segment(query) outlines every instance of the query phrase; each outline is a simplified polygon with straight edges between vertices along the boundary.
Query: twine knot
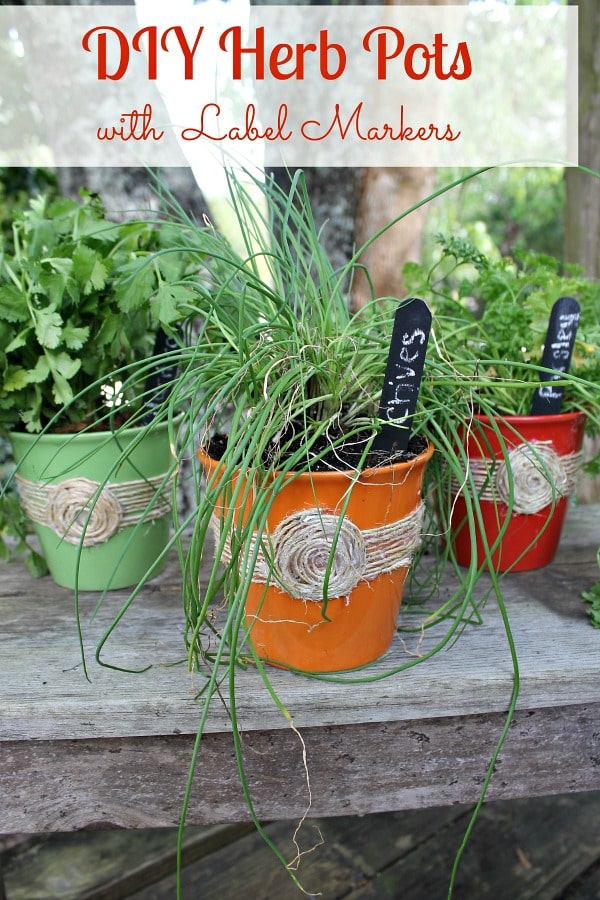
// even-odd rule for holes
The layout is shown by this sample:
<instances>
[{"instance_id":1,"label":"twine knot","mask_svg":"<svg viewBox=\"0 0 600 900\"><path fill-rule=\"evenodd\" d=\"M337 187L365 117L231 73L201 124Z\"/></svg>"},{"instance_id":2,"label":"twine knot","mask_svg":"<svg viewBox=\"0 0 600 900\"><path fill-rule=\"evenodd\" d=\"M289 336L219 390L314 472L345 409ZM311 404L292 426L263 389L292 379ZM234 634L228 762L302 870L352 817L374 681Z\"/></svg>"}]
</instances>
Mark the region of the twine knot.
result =
<instances>
[{"instance_id":1,"label":"twine knot","mask_svg":"<svg viewBox=\"0 0 600 900\"><path fill-rule=\"evenodd\" d=\"M509 452L507 461L501 461L495 476L495 483L498 496L502 503L509 505L512 481L513 509L515 513L533 514L540 511L553 502L553 498L566 496L568 491L568 481L567 470L560 457L553 448L540 443L529 446L523 443Z\"/></svg>"},{"instance_id":2,"label":"twine knot","mask_svg":"<svg viewBox=\"0 0 600 900\"><path fill-rule=\"evenodd\" d=\"M95 545L106 541L116 532L121 524L123 515L121 504L110 488L105 487L98 493L99 484L82 477L66 480L49 492L49 502L46 514L46 524L58 534L62 535L68 543L79 544L83 537L85 545Z\"/></svg>"},{"instance_id":3,"label":"twine knot","mask_svg":"<svg viewBox=\"0 0 600 900\"><path fill-rule=\"evenodd\" d=\"M73 545L92 546L105 542L121 528L134 525L141 521L153 521L163 517L171 511L171 492L174 476L161 475L132 481L101 484L83 477L70 478L55 485L29 481L16 473L15 479L20 501L25 513L33 522L50 528L63 540Z\"/></svg>"},{"instance_id":4,"label":"twine knot","mask_svg":"<svg viewBox=\"0 0 600 900\"><path fill-rule=\"evenodd\" d=\"M367 562L365 542L359 528L346 517L340 522L339 516L320 512L317 508L291 515L282 521L273 533L274 563L279 581L288 594L299 599L315 600L322 599L324 586L327 578L327 590L330 597L346 596L364 576Z\"/></svg>"},{"instance_id":5,"label":"twine knot","mask_svg":"<svg viewBox=\"0 0 600 900\"><path fill-rule=\"evenodd\" d=\"M560 456L549 441L530 441L516 446L508 452L506 459L469 458L469 470L480 499L510 506L512 496L512 512L516 514L536 514L558 499L568 497L575 489L583 460L581 451ZM458 494L462 488L453 477L453 495Z\"/></svg>"},{"instance_id":6,"label":"twine knot","mask_svg":"<svg viewBox=\"0 0 600 900\"><path fill-rule=\"evenodd\" d=\"M255 552L256 543L260 538L256 533L252 537L248 557L256 556L251 581L266 584L272 580L293 598L314 601L323 601L325 594L330 598L347 597L360 581L370 581L378 576L409 565L420 541L425 505L420 501L411 513L397 521L371 529L361 530L348 518L314 508L293 513L282 520L272 533L263 535L259 549ZM228 533L223 542L222 559L226 564L232 560L231 537ZM211 522L215 534L219 535L221 526L218 514L214 513Z\"/></svg>"}]
</instances>

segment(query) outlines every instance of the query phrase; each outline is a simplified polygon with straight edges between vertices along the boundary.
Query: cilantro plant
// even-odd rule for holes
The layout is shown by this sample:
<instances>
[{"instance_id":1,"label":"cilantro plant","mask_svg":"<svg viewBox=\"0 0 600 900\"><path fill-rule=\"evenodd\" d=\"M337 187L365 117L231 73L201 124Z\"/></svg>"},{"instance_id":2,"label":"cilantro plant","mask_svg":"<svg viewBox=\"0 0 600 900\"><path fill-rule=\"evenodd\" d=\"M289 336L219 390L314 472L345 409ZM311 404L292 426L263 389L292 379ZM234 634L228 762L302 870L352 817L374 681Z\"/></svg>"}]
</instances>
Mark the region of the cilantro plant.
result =
<instances>
[{"instance_id":1,"label":"cilantro plant","mask_svg":"<svg viewBox=\"0 0 600 900\"><path fill-rule=\"evenodd\" d=\"M179 230L173 224L138 221L119 223L108 221L99 197L83 192L80 201L35 197L12 221L12 241L3 240L0 257L0 432L22 429L37 433L50 423L52 430L76 430L103 416L103 389L113 396L120 387L105 383L109 373L123 368L128 389L118 400L129 414L140 405L141 388L131 376L151 353L157 329L172 330L186 310L190 293L183 283L186 273L199 267L192 254L178 247Z\"/></svg>"},{"instance_id":2,"label":"cilantro plant","mask_svg":"<svg viewBox=\"0 0 600 900\"><path fill-rule=\"evenodd\" d=\"M26 168L13 168L2 166L0 170L0 231L5 238L11 239L12 233L12 222L16 214L28 206L31 195L36 194L44 194L50 197L56 197L59 192L56 174L53 170L38 168L34 169Z\"/></svg>"}]
</instances>

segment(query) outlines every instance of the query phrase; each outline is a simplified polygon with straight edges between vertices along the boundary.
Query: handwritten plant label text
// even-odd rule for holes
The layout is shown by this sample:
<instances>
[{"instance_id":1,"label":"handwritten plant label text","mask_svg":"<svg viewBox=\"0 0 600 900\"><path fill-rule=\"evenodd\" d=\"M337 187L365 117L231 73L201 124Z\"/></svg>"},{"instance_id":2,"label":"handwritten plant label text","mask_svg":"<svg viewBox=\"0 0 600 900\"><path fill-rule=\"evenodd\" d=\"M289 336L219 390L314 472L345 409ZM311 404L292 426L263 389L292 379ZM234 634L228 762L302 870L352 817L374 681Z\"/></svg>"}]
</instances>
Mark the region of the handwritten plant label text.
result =
<instances>
[{"instance_id":1,"label":"handwritten plant label text","mask_svg":"<svg viewBox=\"0 0 600 900\"><path fill-rule=\"evenodd\" d=\"M374 450L391 452L406 450L409 442L412 419L416 408L431 325L431 312L422 300L415 298L400 305L396 312L379 409L379 417L384 423L373 443Z\"/></svg>"},{"instance_id":2,"label":"handwritten plant label text","mask_svg":"<svg viewBox=\"0 0 600 900\"><path fill-rule=\"evenodd\" d=\"M330 38L328 29L320 29L316 41L288 43L280 42L268 48L264 26L255 27L254 43L244 42L241 26L236 25L224 30L218 38L218 48L231 58L231 80L240 82L246 73L259 82L269 78L281 81L306 79L307 66L316 65L321 78L328 82L340 78L348 65L348 53L343 44ZM154 82L159 76L159 59L161 54L179 53L181 57L181 75L185 81L194 80L195 74L194 62L205 31L204 26L199 27L190 41L181 25L174 25L160 31L155 24L136 31L131 39L117 26L104 25L91 28L82 37L82 49L97 56L97 77L99 81L120 81L128 71L132 52L147 55L147 79ZM442 81L450 79L465 80L472 74L472 63L467 41L462 41L451 51L442 32L435 33L429 46L422 42L407 43L403 32L394 26L379 26L368 30L362 41L362 50L374 60L376 79L383 82L389 77L397 78L400 71L412 81L420 81L430 76ZM243 69L244 60L253 68L249 72Z\"/></svg>"},{"instance_id":3,"label":"handwritten plant label text","mask_svg":"<svg viewBox=\"0 0 600 900\"><path fill-rule=\"evenodd\" d=\"M531 408L531 415L547 415L556 414L560 412L565 385L556 385L555 382L569 369L580 316L580 305L573 297L562 297L557 300L552 308L541 363L541 367L553 371L541 374L541 380L546 383L541 385L535 391Z\"/></svg>"}]
</instances>

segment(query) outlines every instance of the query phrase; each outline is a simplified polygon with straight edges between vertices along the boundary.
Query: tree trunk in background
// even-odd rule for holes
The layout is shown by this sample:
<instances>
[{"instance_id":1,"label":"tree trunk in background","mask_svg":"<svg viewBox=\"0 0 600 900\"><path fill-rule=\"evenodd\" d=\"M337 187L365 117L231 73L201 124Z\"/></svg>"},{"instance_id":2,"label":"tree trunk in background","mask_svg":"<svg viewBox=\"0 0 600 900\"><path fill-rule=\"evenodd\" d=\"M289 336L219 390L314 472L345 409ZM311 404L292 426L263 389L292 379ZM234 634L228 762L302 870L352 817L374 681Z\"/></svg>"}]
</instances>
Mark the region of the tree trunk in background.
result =
<instances>
[{"instance_id":1,"label":"tree trunk in background","mask_svg":"<svg viewBox=\"0 0 600 900\"><path fill-rule=\"evenodd\" d=\"M305 170L307 187L310 197L312 210L318 227L327 221L329 223L323 233L323 243L331 261L334 266L343 266L354 252L357 209L361 170L356 168L310 167Z\"/></svg>"},{"instance_id":2,"label":"tree trunk in background","mask_svg":"<svg viewBox=\"0 0 600 900\"><path fill-rule=\"evenodd\" d=\"M356 228L356 247L359 248L384 225L427 196L433 189L436 169L429 167L365 168L360 191ZM404 262L412 260L421 261L423 236L427 210L425 206L413 212L380 237L362 254L361 261L369 270L373 286L369 284L367 279L361 272L357 273L353 287L352 304L356 309L374 297L391 296L401 298L405 292L401 272ZM468 0L386 0L386 5L417 5L439 6L464 4Z\"/></svg>"},{"instance_id":3,"label":"tree trunk in background","mask_svg":"<svg viewBox=\"0 0 600 900\"><path fill-rule=\"evenodd\" d=\"M600 5L597 0L579 0L576 4L570 0L571 5L579 6L579 162L596 172L600 172ZM566 170L565 260L582 265L590 278L600 278L600 180L572 168ZM600 480L582 480L577 497L584 502L600 502ZM600 450L600 439L587 439L584 446L587 457Z\"/></svg>"},{"instance_id":4,"label":"tree trunk in background","mask_svg":"<svg viewBox=\"0 0 600 900\"><path fill-rule=\"evenodd\" d=\"M579 160L581 164L600 173L600 5L597 0L578 0L576 4L579 8ZM589 277L600 278L600 180L572 168L566 170L565 257L567 261L583 265Z\"/></svg>"},{"instance_id":5,"label":"tree trunk in background","mask_svg":"<svg viewBox=\"0 0 600 900\"><path fill-rule=\"evenodd\" d=\"M411 260L420 261L426 213L426 207L422 207L409 215L383 234L361 255L360 262L368 268L372 285L362 271L357 272L353 286L352 303L354 308L358 308L374 297L391 296L401 298L405 293L401 272L404 262ZM356 247L360 247L383 226L431 192L435 178L435 168L369 168L364 170L360 191L356 227Z\"/></svg>"},{"instance_id":6,"label":"tree trunk in background","mask_svg":"<svg viewBox=\"0 0 600 900\"><path fill-rule=\"evenodd\" d=\"M81 188L85 188L100 195L105 206L109 218L116 220L150 217L158 209L159 203L151 177L145 168L129 167L99 167L95 168L75 167L64 167L56 170L61 192L68 196L77 197ZM201 221L202 215L210 213L208 207L190 169L183 167L166 167L159 171L160 178L164 185L186 211Z\"/></svg>"}]
</instances>

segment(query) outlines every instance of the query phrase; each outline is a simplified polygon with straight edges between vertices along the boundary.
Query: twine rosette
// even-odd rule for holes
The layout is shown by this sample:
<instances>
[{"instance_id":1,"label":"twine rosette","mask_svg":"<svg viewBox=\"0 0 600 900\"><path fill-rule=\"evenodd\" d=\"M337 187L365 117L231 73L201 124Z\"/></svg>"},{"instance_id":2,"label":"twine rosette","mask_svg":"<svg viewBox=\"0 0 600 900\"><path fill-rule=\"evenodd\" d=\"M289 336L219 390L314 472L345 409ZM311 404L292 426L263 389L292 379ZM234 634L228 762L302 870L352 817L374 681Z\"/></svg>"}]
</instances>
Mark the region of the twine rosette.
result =
<instances>
[{"instance_id":1,"label":"twine rosette","mask_svg":"<svg viewBox=\"0 0 600 900\"><path fill-rule=\"evenodd\" d=\"M512 511L517 514L535 514L559 499L570 496L575 489L583 462L583 455L580 451L560 456L554 448L551 441L532 441L517 446L510 450L505 459L469 458L469 469L480 500L485 500L510 506L512 485ZM460 489L455 480L453 493L457 494Z\"/></svg>"},{"instance_id":2,"label":"twine rosette","mask_svg":"<svg viewBox=\"0 0 600 900\"><path fill-rule=\"evenodd\" d=\"M20 501L25 513L33 522L50 528L67 543L89 547L105 542L121 528L135 525L142 520L150 522L161 518L170 513L172 505L171 500L172 476L166 480L164 475L124 482L101 484L83 477L70 478L58 484L46 484L30 481L16 474L15 479Z\"/></svg>"},{"instance_id":3,"label":"twine rosette","mask_svg":"<svg viewBox=\"0 0 600 900\"><path fill-rule=\"evenodd\" d=\"M325 586L329 598L347 597L360 581L370 581L381 575L411 564L414 553L420 542L425 505L421 502L410 514L395 522L371 529L361 530L350 519L314 508L290 514L268 535L263 536L252 575L252 581L266 584L272 579L293 598L302 600L323 601ZM227 534L220 559L227 564L232 560L231 539ZM220 534L219 515L213 514L211 523L216 535ZM252 557L256 549L257 536L253 534L248 556Z\"/></svg>"}]
</instances>

